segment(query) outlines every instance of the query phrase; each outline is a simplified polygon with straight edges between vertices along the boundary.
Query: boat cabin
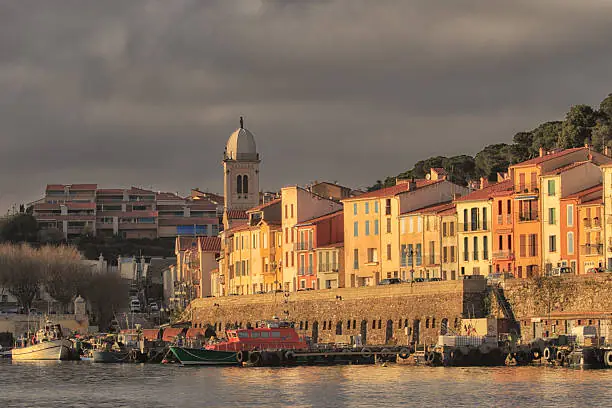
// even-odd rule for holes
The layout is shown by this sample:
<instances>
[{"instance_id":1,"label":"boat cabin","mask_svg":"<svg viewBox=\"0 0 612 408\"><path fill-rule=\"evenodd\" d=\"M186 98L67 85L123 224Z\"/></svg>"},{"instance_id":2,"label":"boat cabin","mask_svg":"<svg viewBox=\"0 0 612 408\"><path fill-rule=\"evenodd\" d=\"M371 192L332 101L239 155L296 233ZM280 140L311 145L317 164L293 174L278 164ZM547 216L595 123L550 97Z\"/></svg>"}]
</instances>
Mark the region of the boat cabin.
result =
<instances>
[{"instance_id":1,"label":"boat cabin","mask_svg":"<svg viewBox=\"0 0 612 408\"><path fill-rule=\"evenodd\" d=\"M227 340L219 342L208 344L205 349L214 350L225 350L230 351L249 350L288 349L307 349L308 346L304 338L300 337L291 324L287 324L274 321L276 322L265 322L258 324L256 328L238 329L232 329L226 331Z\"/></svg>"}]
</instances>

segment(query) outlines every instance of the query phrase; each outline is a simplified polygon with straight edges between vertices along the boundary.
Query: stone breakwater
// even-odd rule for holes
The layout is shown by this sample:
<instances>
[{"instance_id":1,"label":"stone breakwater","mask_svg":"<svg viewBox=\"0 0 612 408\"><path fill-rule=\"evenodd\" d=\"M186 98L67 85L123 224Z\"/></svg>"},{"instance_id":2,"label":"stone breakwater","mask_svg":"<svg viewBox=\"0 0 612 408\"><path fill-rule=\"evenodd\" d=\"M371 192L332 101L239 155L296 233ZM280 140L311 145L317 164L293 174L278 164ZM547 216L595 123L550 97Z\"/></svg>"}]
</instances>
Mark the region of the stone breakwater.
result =
<instances>
[{"instance_id":1,"label":"stone breakwater","mask_svg":"<svg viewBox=\"0 0 612 408\"><path fill-rule=\"evenodd\" d=\"M277 316L295 322L296 328L300 334L312 337L314 341L322 343L348 341L351 336L361 335L368 345L390 343L405 344L410 341L423 342L435 342L443 324L452 327L460 325L462 317L482 317L485 309L486 287L485 279L477 280L446 281L356 288L348 288L314 291L294 292L287 295L283 293L198 299L191 303L191 319L195 327L210 325L218 329L232 325L245 326Z\"/></svg>"}]
</instances>

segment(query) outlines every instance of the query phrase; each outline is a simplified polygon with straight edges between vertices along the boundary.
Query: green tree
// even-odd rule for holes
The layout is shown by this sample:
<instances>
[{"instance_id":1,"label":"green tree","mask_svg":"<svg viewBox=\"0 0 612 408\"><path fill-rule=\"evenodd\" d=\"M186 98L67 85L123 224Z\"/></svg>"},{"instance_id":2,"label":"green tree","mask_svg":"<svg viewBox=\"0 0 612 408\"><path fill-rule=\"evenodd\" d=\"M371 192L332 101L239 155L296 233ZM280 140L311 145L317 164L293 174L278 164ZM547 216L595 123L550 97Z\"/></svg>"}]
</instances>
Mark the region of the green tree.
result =
<instances>
[{"instance_id":1,"label":"green tree","mask_svg":"<svg viewBox=\"0 0 612 408\"><path fill-rule=\"evenodd\" d=\"M28 242L32 243L37 241L37 236L39 229L38 223L32 215L26 214L16 214L3 221L0 225L0 241L15 243L24 242Z\"/></svg>"},{"instance_id":2,"label":"green tree","mask_svg":"<svg viewBox=\"0 0 612 408\"><path fill-rule=\"evenodd\" d=\"M562 124L562 129L558 144L559 147L564 148L568 148L579 147L586 143L590 143L591 139L591 128L595 126L597 115L589 105L577 105L571 107Z\"/></svg>"},{"instance_id":3,"label":"green tree","mask_svg":"<svg viewBox=\"0 0 612 408\"><path fill-rule=\"evenodd\" d=\"M612 146L612 126L609 122L599 121L596 125L592 130L591 137L591 142L594 149L600 152L603 151L603 146Z\"/></svg>"},{"instance_id":4,"label":"green tree","mask_svg":"<svg viewBox=\"0 0 612 408\"><path fill-rule=\"evenodd\" d=\"M475 160L476 166L479 172L490 181L497 181L497 172L506 172L510 163L510 146L504 143L499 144L488 145L475 156Z\"/></svg>"},{"instance_id":5,"label":"green tree","mask_svg":"<svg viewBox=\"0 0 612 408\"><path fill-rule=\"evenodd\" d=\"M513 143L510 147L511 164L518 163L527 160L533 156L531 151L533 142L533 134L530 132L518 132L513 138Z\"/></svg>"},{"instance_id":6,"label":"green tree","mask_svg":"<svg viewBox=\"0 0 612 408\"><path fill-rule=\"evenodd\" d=\"M611 92L600 104L599 110L601 114L605 116L608 122L612 122L612 94Z\"/></svg>"},{"instance_id":7,"label":"green tree","mask_svg":"<svg viewBox=\"0 0 612 408\"><path fill-rule=\"evenodd\" d=\"M562 122L558 121L554 121L552 122L545 122L530 132L532 135L532 142L530 152L532 157L539 155L539 149L542 148L546 151L548 151L558 147L558 142L562 132Z\"/></svg>"}]
</instances>

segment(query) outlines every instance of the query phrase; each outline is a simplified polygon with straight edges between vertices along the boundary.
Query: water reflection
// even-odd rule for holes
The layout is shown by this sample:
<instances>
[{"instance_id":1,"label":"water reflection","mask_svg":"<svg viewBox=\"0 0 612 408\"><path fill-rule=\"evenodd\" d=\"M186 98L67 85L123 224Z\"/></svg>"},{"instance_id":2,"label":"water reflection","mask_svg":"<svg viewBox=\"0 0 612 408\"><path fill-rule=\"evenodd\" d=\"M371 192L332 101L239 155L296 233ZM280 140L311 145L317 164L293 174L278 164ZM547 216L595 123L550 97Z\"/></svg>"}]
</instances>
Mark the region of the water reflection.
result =
<instances>
[{"instance_id":1,"label":"water reflection","mask_svg":"<svg viewBox=\"0 0 612 408\"><path fill-rule=\"evenodd\" d=\"M37 362L33 363L2 361L0 365L0 407L60 406L65 407L128 407L136 406L157 407L226 407L230 406L293 407L351 407L444 406L462 407L485 406L612 406L612 400L607 391L612 384L612 370L586 371L539 367L487 368L440 368L396 366L356 366L240 369L242 368L188 367L150 365L103 365L84 362Z\"/></svg>"}]
</instances>

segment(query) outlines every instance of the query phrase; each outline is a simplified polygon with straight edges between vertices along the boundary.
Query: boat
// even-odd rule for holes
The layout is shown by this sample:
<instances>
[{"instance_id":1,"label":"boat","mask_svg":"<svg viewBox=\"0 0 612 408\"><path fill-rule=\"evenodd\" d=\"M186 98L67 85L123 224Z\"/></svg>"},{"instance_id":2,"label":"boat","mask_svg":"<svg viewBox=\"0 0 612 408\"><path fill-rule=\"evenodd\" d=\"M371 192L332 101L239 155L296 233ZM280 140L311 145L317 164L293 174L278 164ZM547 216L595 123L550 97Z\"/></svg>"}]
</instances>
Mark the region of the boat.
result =
<instances>
[{"instance_id":1,"label":"boat","mask_svg":"<svg viewBox=\"0 0 612 408\"><path fill-rule=\"evenodd\" d=\"M16 346L12 350L12 360L17 361L48 360L69 360L73 358L73 343L69 339L63 338L61 326L48 321L30 338L21 338L17 340Z\"/></svg>"},{"instance_id":2,"label":"boat","mask_svg":"<svg viewBox=\"0 0 612 408\"><path fill-rule=\"evenodd\" d=\"M248 361L248 353L252 351L277 350L308 350L308 344L295 330L292 323L276 320L259 322L255 328L235 329L226 329L226 340L212 340L202 348L192 348L175 345L169 347L170 354L182 365L240 365Z\"/></svg>"},{"instance_id":3,"label":"boat","mask_svg":"<svg viewBox=\"0 0 612 408\"><path fill-rule=\"evenodd\" d=\"M129 351L125 350L93 350L92 355L92 359L94 363L121 363L130 361L130 355Z\"/></svg>"},{"instance_id":4,"label":"boat","mask_svg":"<svg viewBox=\"0 0 612 408\"><path fill-rule=\"evenodd\" d=\"M12 348L3 348L0 344L0 358L11 358L12 356Z\"/></svg>"}]
</instances>

